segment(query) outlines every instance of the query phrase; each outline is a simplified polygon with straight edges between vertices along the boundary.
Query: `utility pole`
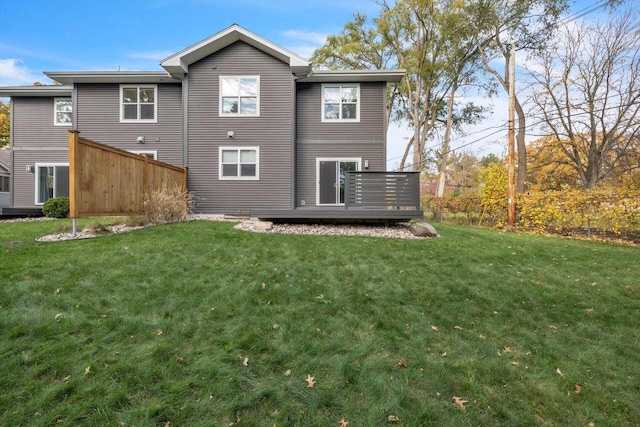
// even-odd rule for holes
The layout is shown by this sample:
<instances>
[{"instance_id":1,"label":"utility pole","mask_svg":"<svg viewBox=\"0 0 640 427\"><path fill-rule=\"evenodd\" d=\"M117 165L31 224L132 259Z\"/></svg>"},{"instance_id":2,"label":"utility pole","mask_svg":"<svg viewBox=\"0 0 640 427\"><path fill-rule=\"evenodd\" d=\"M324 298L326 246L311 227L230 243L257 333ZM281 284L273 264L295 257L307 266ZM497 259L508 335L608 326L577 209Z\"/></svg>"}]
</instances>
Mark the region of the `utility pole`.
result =
<instances>
[{"instance_id":1,"label":"utility pole","mask_svg":"<svg viewBox=\"0 0 640 427\"><path fill-rule=\"evenodd\" d=\"M509 117L508 122L509 126L508 131L508 224L511 228L515 226L515 196L516 192L515 167L515 45L512 41L510 48L509 65Z\"/></svg>"}]
</instances>

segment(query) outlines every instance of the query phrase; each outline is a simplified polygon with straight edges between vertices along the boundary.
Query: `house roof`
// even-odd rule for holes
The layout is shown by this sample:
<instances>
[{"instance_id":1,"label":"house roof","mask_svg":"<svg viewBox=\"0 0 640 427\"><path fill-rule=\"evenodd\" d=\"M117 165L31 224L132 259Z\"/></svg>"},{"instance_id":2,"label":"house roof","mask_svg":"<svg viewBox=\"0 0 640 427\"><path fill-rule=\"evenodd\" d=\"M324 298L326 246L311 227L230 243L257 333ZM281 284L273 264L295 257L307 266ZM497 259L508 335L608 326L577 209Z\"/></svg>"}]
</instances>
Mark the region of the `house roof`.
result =
<instances>
[{"instance_id":1,"label":"house roof","mask_svg":"<svg viewBox=\"0 0 640 427\"><path fill-rule=\"evenodd\" d=\"M393 82L399 82L407 71L403 69L392 69L390 70L315 70L307 76L300 79L298 81L312 83L325 82L329 83L342 82L376 82L380 81Z\"/></svg>"},{"instance_id":2,"label":"house roof","mask_svg":"<svg viewBox=\"0 0 640 427\"><path fill-rule=\"evenodd\" d=\"M288 64L294 74L305 74L311 71L311 63L306 59L259 36L235 24L229 27L161 61L160 65L168 71L171 75L181 76L187 73L189 65L238 41L242 41Z\"/></svg>"},{"instance_id":3,"label":"house roof","mask_svg":"<svg viewBox=\"0 0 640 427\"><path fill-rule=\"evenodd\" d=\"M43 72L48 77L55 81L65 84L84 83L179 83L180 80L174 78L164 71L54 71Z\"/></svg>"},{"instance_id":4,"label":"house roof","mask_svg":"<svg viewBox=\"0 0 640 427\"><path fill-rule=\"evenodd\" d=\"M72 92L72 86L66 85L40 85L36 86L10 86L0 87L0 97L10 97L19 96L24 97L53 96L71 96Z\"/></svg>"}]
</instances>

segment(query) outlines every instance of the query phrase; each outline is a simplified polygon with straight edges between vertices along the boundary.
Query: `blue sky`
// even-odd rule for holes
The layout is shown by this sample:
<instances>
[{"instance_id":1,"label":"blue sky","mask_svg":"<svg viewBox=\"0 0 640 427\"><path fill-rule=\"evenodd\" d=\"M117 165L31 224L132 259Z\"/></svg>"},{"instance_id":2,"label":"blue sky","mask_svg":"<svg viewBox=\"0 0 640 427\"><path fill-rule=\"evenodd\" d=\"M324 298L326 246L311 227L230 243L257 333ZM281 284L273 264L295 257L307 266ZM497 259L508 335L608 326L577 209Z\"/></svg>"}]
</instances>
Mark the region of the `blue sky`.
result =
<instances>
[{"instance_id":1,"label":"blue sky","mask_svg":"<svg viewBox=\"0 0 640 427\"><path fill-rule=\"evenodd\" d=\"M371 0L100 0L67 0L62 2L45 0L0 0L0 86L30 84L36 81L50 83L42 71L84 70L160 70L159 61L235 23L267 39L306 57L324 43L326 35L339 32L356 12L375 15L379 7Z\"/></svg>"},{"instance_id":2,"label":"blue sky","mask_svg":"<svg viewBox=\"0 0 640 427\"><path fill-rule=\"evenodd\" d=\"M326 35L339 33L356 12L376 17L380 9L374 0L68 0L64 1L42 0L0 0L0 86L30 85L35 82L52 83L42 73L46 71L105 70L162 70L158 64L160 60L206 38L235 23L304 57L309 57L315 49L323 45ZM506 122L506 99L502 94L489 102L494 105L494 114L481 124L468 130L469 137L455 139L453 146L469 144L470 150L481 156L491 152L501 155L506 151L505 134L491 135L496 126ZM391 126L388 135L388 168L392 169L398 164L411 131L407 126ZM578 0L571 11L579 11L602 0ZM588 15L593 18L600 11Z\"/></svg>"}]
</instances>

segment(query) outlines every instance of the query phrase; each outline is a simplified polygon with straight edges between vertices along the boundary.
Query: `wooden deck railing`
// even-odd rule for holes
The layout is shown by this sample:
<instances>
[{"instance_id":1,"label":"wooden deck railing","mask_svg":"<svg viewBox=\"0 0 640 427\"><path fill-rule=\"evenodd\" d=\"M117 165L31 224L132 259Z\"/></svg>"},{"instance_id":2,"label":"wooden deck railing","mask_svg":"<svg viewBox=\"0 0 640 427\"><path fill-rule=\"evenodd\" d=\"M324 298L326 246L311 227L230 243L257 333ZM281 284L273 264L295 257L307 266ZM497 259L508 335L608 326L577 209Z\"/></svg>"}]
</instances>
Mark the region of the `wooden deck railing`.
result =
<instances>
[{"instance_id":1,"label":"wooden deck railing","mask_svg":"<svg viewBox=\"0 0 640 427\"><path fill-rule=\"evenodd\" d=\"M177 184L187 190L187 169L164 163L80 137L78 131L69 131L69 148L70 218L77 218L85 216L130 215L143 213L145 196L151 191L161 189L164 184L170 188Z\"/></svg>"},{"instance_id":2,"label":"wooden deck railing","mask_svg":"<svg viewBox=\"0 0 640 427\"><path fill-rule=\"evenodd\" d=\"M383 172L361 171L359 172L347 172L345 180L345 209L362 208L404 210L420 210L420 172Z\"/></svg>"}]
</instances>

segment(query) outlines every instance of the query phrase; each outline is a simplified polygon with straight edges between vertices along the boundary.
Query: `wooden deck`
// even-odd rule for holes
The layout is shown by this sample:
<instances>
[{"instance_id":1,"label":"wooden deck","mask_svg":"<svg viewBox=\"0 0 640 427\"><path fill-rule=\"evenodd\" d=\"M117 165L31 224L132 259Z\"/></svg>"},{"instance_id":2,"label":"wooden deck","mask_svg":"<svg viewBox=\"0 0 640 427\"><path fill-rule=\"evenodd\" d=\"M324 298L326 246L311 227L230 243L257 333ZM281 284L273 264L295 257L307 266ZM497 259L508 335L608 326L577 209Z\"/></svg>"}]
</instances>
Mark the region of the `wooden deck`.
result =
<instances>
[{"instance_id":1,"label":"wooden deck","mask_svg":"<svg viewBox=\"0 0 640 427\"><path fill-rule=\"evenodd\" d=\"M18 218L31 217L40 217L44 216L43 212L41 207L27 207L23 208L5 207L0 207L0 219Z\"/></svg>"},{"instance_id":2,"label":"wooden deck","mask_svg":"<svg viewBox=\"0 0 640 427\"><path fill-rule=\"evenodd\" d=\"M422 210L402 210L380 209L356 209L334 208L300 208L293 210L253 210L249 213L251 217L278 222L351 222L381 223L400 222L423 218L424 214Z\"/></svg>"}]
</instances>

